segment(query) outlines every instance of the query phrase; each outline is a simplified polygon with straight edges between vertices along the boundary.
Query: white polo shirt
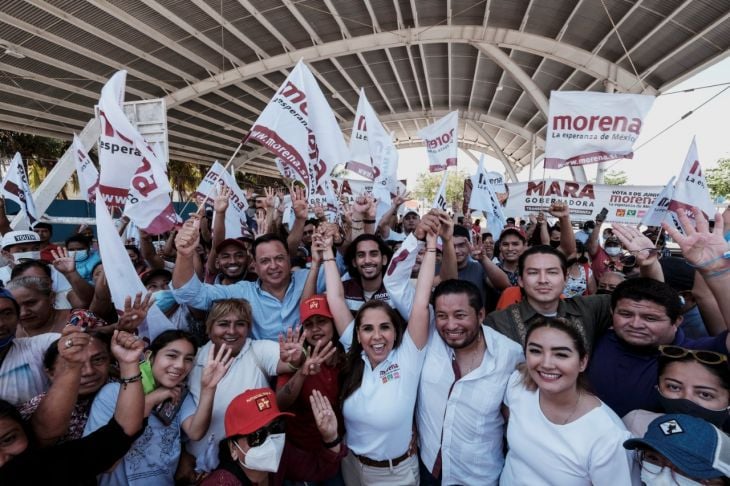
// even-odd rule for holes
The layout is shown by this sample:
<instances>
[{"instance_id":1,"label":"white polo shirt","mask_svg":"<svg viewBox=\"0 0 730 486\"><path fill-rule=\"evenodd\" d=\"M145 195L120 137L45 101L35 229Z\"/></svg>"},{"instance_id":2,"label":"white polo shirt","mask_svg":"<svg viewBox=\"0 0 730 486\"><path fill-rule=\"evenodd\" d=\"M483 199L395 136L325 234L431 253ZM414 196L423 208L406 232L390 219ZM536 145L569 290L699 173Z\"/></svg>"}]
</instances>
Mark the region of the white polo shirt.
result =
<instances>
[{"instance_id":1,"label":"white polo shirt","mask_svg":"<svg viewBox=\"0 0 730 486\"><path fill-rule=\"evenodd\" d=\"M406 330L399 348L391 351L385 360L373 369L367 357L363 351L364 371L361 386L344 401L343 412L346 431L346 441L349 447L354 453L376 460L394 459L403 455L408 449L411 441L414 409L416 401L419 378L425 357L425 348L419 351Z\"/></svg>"},{"instance_id":2,"label":"white polo shirt","mask_svg":"<svg viewBox=\"0 0 730 486\"><path fill-rule=\"evenodd\" d=\"M203 456L208 450L210 459L206 465L212 469L218 466L218 442L225 437L224 417L227 407L235 397L247 390L265 387L269 387L268 379L277 374L277 366L279 359L279 346L277 342L266 340L253 340L249 338L217 386L214 398L211 420L208 430L203 438L197 441L188 441L187 450L197 458ZM198 350L194 366L188 378L188 385L197 407L199 403L201 388L201 377L203 369L207 361L209 350L213 343L209 342ZM209 445L211 435L213 447Z\"/></svg>"},{"instance_id":3,"label":"white polo shirt","mask_svg":"<svg viewBox=\"0 0 730 486\"><path fill-rule=\"evenodd\" d=\"M432 472L440 447L442 458L442 484L469 484L492 485L497 484L504 460L502 446L504 423L500 410L510 376L520 362L524 361L524 355L520 345L489 327L482 326L486 349L481 365L454 383L455 376L451 362L454 352L442 339L437 332L431 332L419 387L417 415L421 459L428 469Z\"/></svg>"}]
</instances>

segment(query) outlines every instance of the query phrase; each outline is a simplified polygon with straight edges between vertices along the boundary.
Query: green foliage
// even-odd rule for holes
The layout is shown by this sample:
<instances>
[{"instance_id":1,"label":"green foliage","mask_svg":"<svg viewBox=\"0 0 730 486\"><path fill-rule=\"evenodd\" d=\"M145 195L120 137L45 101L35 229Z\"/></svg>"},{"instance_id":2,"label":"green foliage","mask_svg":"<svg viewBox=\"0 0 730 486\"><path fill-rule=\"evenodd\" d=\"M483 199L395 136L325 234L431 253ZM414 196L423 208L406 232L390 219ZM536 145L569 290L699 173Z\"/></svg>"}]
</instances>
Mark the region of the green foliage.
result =
<instances>
[{"instance_id":1,"label":"green foliage","mask_svg":"<svg viewBox=\"0 0 730 486\"><path fill-rule=\"evenodd\" d=\"M717 166L705 171L706 182L713 197L722 196L726 198L730 198L730 158L726 158L718 160Z\"/></svg>"},{"instance_id":2,"label":"green foliage","mask_svg":"<svg viewBox=\"0 0 730 486\"><path fill-rule=\"evenodd\" d=\"M624 171L620 170L608 170L604 177L604 184L611 185L622 185L626 183L628 179L628 177Z\"/></svg>"},{"instance_id":3,"label":"green foliage","mask_svg":"<svg viewBox=\"0 0 730 486\"><path fill-rule=\"evenodd\" d=\"M413 196L419 199L424 199L430 203L433 201L441 183L443 173L429 174L431 173L421 173L418 177L415 188L412 192ZM446 197L448 202L455 208L460 208L463 200L464 179L468 177L466 173L460 170L448 172L446 188Z\"/></svg>"},{"instance_id":4,"label":"green foliage","mask_svg":"<svg viewBox=\"0 0 730 486\"><path fill-rule=\"evenodd\" d=\"M4 130L0 130L0 158L11 159L19 151L25 163L31 189L36 189L47 176L71 143L61 140ZM66 196L64 191L62 197Z\"/></svg>"}]
</instances>

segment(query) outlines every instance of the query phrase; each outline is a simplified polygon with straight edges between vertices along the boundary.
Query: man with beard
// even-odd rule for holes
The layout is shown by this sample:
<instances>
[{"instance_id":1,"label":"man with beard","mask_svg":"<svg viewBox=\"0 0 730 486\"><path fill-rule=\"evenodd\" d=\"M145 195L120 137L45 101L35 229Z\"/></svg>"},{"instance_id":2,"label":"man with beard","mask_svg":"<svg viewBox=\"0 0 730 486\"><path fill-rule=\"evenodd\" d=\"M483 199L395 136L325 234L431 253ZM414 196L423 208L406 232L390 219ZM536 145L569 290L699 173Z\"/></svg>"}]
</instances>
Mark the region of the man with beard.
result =
<instances>
[{"instance_id":1,"label":"man with beard","mask_svg":"<svg viewBox=\"0 0 730 486\"><path fill-rule=\"evenodd\" d=\"M215 266L219 273L213 277L209 275L206 276L206 283L226 285L230 285L240 281L256 281L256 275L249 275L248 269L250 262L250 256L245 243L239 239L230 238L224 240L216 247Z\"/></svg>"},{"instance_id":2,"label":"man with beard","mask_svg":"<svg viewBox=\"0 0 730 486\"><path fill-rule=\"evenodd\" d=\"M372 299L385 301L390 303L390 298L383 284L383 275L392 254L390 247L375 235L367 234L361 234L346 249L345 260L350 278L343 283L345 298L347 304L354 316L363 304Z\"/></svg>"}]
</instances>

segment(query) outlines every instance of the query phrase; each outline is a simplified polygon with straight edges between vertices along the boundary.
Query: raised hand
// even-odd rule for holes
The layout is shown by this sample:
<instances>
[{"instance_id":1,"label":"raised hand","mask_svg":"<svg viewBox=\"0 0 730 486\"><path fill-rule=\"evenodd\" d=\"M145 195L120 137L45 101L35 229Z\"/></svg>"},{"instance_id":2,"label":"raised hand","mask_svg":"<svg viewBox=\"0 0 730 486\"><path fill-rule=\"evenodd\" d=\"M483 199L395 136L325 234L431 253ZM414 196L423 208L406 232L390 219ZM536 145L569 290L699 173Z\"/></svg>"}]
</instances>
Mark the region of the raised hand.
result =
<instances>
[{"instance_id":1,"label":"raised hand","mask_svg":"<svg viewBox=\"0 0 730 486\"><path fill-rule=\"evenodd\" d=\"M657 251L654 242L649 238L642 234L639 230L634 227L614 223L613 228L614 234L619 238L624 248L636 257L638 266L644 266L653 263L657 258Z\"/></svg>"},{"instance_id":2,"label":"raised hand","mask_svg":"<svg viewBox=\"0 0 730 486\"><path fill-rule=\"evenodd\" d=\"M52 249L53 263L54 268L63 274L69 274L74 272L76 268L75 262L75 258L69 255L68 250L65 248Z\"/></svg>"},{"instance_id":3,"label":"raised hand","mask_svg":"<svg viewBox=\"0 0 730 486\"><path fill-rule=\"evenodd\" d=\"M453 237L454 223L453 219L448 215L448 213L439 209L432 209L429 213L437 217L439 224L438 235L442 237L443 240L449 240Z\"/></svg>"},{"instance_id":4,"label":"raised hand","mask_svg":"<svg viewBox=\"0 0 730 486\"><path fill-rule=\"evenodd\" d=\"M697 214L695 228L690 219L684 214L680 213L677 217L687 233L683 235L674 227L666 223L662 223L663 228L680 247L683 255L687 261L704 272L712 272L722 270L730 266L730 245L725 241L724 236L725 225L723 216L718 212L715 216L715 222L714 231L710 231L708 222L702 213Z\"/></svg>"},{"instance_id":5,"label":"raised hand","mask_svg":"<svg viewBox=\"0 0 730 486\"><path fill-rule=\"evenodd\" d=\"M124 331L115 330L113 336L111 344L111 350L113 355L120 364L137 364L144 349L144 342L139 337Z\"/></svg>"},{"instance_id":6,"label":"raised hand","mask_svg":"<svg viewBox=\"0 0 730 486\"><path fill-rule=\"evenodd\" d=\"M559 201L554 201L551 205L548 211L553 217L560 218L569 217L569 210L567 204Z\"/></svg>"},{"instance_id":7,"label":"raised hand","mask_svg":"<svg viewBox=\"0 0 730 486\"><path fill-rule=\"evenodd\" d=\"M434 232L432 233L438 234L441 223L437 214L428 213L421 218L414 232L415 235L418 240L424 240L429 232Z\"/></svg>"},{"instance_id":8,"label":"raised hand","mask_svg":"<svg viewBox=\"0 0 730 486\"><path fill-rule=\"evenodd\" d=\"M256 209L256 215L255 219L257 224L257 229L254 235L254 239L264 235L268 233L268 226L267 221L266 214L265 210L261 209Z\"/></svg>"},{"instance_id":9,"label":"raised hand","mask_svg":"<svg viewBox=\"0 0 730 486\"><path fill-rule=\"evenodd\" d=\"M325 215L325 209L324 205L318 203L318 204L313 205L312 210L316 218L322 221L326 220Z\"/></svg>"},{"instance_id":10,"label":"raised hand","mask_svg":"<svg viewBox=\"0 0 730 486\"><path fill-rule=\"evenodd\" d=\"M217 195L215 198L213 208L215 212L220 213L225 213L229 207L230 197L232 193L232 189L225 185L221 185Z\"/></svg>"},{"instance_id":11,"label":"raised hand","mask_svg":"<svg viewBox=\"0 0 730 486\"><path fill-rule=\"evenodd\" d=\"M292 209L297 219L307 219L308 213L308 205L306 193L306 190L302 187L296 185L292 185L291 191L292 205Z\"/></svg>"},{"instance_id":12,"label":"raised hand","mask_svg":"<svg viewBox=\"0 0 730 486\"><path fill-rule=\"evenodd\" d=\"M64 328L58 341L58 347L59 355L69 367L80 368L85 364L87 356L87 347L91 338L90 334L86 333L84 329L77 326L67 325Z\"/></svg>"},{"instance_id":13,"label":"raised hand","mask_svg":"<svg viewBox=\"0 0 730 486\"><path fill-rule=\"evenodd\" d=\"M323 396L318 390L313 390L312 394L310 397L310 402L317 427L321 435L324 442L332 442L336 440L338 435L338 425L336 416L327 397Z\"/></svg>"},{"instance_id":14,"label":"raised hand","mask_svg":"<svg viewBox=\"0 0 730 486\"><path fill-rule=\"evenodd\" d=\"M230 367L233 361L233 357L231 355L232 349L224 343L214 356L214 346L210 347L207 361L203 369L201 376L201 388L215 389Z\"/></svg>"},{"instance_id":15,"label":"raised hand","mask_svg":"<svg viewBox=\"0 0 730 486\"><path fill-rule=\"evenodd\" d=\"M304 363L300 369L302 374L306 376L318 374L320 372L322 364L331 358L337 350L330 340L324 346L319 340L312 350L311 348L309 357L305 359Z\"/></svg>"},{"instance_id":16,"label":"raised hand","mask_svg":"<svg viewBox=\"0 0 730 486\"><path fill-rule=\"evenodd\" d=\"M200 226L200 221L198 213L194 213L182 226L175 238L175 245L178 254L188 257L192 257L195 252L199 242L200 236L199 230Z\"/></svg>"},{"instance_id":17,"label":"raised hand","mask_svg":"<svg viewBox=\"0 0 730 486\"><path fill-rule=\"evenodd\" d=\"M303 346L305 339L304 333L300 333L302 327L298 326L295 329L288 328L285 336L282 334L279 335L280 359L282 362L291 364L297 366L302 363L304 357Z\"/></svg>"},{"instance_id":18,"label":"raised hand","mask_svg":"<svg viewBox=\"0 0 730 486\"><path fill-rule=\"evenodd\" d=\"M152 293L148 293L143 297L141 292L136 294L133 303L131 296L125 297L124 308L122 313L116 325L117 329L128 332L134 332L137 328L146 318L149 310L154 304Z\"/></svg>"},{"instance_id":19,"label":"raised hand","mask_svg":"<svg viewBox=\"0 0 730 486\"><path fill-rule=\"evenodd\" d=\"M398 190L398 193L392 199L392 204L396 206L400 206L401 205L410 198L410 193L406 191L405 191L401 194Z\"/></svg>"}]
</instances>

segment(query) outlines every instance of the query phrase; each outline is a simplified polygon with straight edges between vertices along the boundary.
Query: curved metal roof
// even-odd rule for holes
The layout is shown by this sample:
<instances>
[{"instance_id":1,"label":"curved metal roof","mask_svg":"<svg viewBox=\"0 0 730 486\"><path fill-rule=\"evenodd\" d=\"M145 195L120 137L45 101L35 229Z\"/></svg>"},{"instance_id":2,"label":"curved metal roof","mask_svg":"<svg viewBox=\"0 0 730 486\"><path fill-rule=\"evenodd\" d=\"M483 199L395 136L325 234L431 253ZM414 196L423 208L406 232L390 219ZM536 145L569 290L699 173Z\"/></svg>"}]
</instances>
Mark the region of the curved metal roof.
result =
<instances>
[{"instance_id":1,"label":"curved metal roof","mask_svg":"<svg viewBox=\"0 0 730 486\"><path fill-rule=\"evenodd\" d=\"M102 85L116 70L127 69L127 100L166 98L171 159L208 163L216 159L227 159L296 62L303 57L319 80L345 133L349 132L361 85L386 126L396 134L398 147L415 146L418 130L452 109L460 110L460 145L499 157L517 172L530 162L533 138L539 155L543 146L548 95L551 90L604 90L608 86L622 92L659 94L694 73L727 56L730 49L730 2L726 0L285 0L4 0L0 15L0 128L64 138L82 130L93 113ZM248 172L278 176L272 161L257 145L251 143L235 162Z\"/></svg>"}]
</instances>

